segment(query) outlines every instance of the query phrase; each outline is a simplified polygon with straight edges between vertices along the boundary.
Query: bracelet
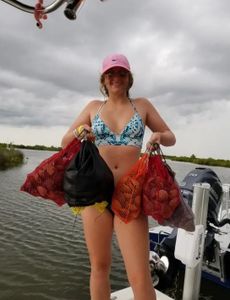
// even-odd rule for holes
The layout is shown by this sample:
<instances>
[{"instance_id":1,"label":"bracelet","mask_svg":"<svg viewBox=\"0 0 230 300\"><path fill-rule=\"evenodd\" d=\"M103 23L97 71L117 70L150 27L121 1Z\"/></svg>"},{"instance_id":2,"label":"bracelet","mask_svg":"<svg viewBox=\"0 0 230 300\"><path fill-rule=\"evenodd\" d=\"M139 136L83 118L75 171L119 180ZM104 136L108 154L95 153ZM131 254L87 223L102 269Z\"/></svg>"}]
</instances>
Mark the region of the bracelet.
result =
<instances>
[{"instance_id":1,"label":"bracelet","mask_svg":"<svg viewBox=\"0 0 230 300\"><path fill-rule=\"evenodd\" d=\"M76 127L72 132L73 132L74 137L77 139L79 139L79 136L77 132L77 131Z\"/></svg>"},{"instance_id":2,"label":"bracelet","mask_svg":"<svg viewBox=\"0 0 230 300\"><path fill-rule=\"evenodd\" d=\"M81 125L79 126L72 131L75 138L80 139L82 139L84 134L85 129L83 125Z\"/></svg>"}]
</instances>

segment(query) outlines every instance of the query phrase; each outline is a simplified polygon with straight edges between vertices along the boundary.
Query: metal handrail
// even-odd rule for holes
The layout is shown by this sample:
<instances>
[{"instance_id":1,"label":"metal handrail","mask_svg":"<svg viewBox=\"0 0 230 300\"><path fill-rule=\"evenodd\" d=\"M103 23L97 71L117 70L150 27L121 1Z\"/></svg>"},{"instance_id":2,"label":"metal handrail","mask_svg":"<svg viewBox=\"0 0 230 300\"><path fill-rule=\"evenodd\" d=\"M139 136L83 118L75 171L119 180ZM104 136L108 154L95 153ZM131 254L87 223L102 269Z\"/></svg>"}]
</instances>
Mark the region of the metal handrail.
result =
<instances>
[{"instance_id":1,"label":"metal handrail","mask_svg":"<svg viewBox=\"0 0 230 300\"><path fill-rule=\"evenodd\" d=\"M2 1L15 7L19 9L28 13L34 13L35 8L36 7L25 4L22 2L15 0L2 0ZM54 11L60 7L63 3L67 1L68 0L55 0L54 2L49 5L45 7L44 6L43 12L46 14Z\"/></svg>"}]
</instances>

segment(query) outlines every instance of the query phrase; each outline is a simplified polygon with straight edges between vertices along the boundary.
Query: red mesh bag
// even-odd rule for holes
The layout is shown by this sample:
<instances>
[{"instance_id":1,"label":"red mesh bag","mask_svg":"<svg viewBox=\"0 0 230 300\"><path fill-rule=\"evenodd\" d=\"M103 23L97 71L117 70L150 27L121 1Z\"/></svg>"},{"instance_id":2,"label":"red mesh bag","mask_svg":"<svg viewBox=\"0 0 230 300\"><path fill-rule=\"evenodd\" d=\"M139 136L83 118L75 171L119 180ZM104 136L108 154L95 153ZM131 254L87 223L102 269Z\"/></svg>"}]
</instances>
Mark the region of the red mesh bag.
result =
<instances>
[{"instance_id":1,"label":"red mesh bag","mask_svg":"<svg viewBox=\"0 0 230 300\"><path fill-rule=\"evenodd\" d=\"M128 173L121 177L116 186L115 189L112 200L112 209L115 214L123 221L127 223L136 218L140 215L141 211L142 188L143 186L145 175L147 171L148 161L148 154L144 154L134 165Z\"/></svg>"},{"instance_id":2,"label":"red mesh bag","mask_svg":"<svg viewBox=\"0 0 230 300\"><path fill-rule=\"evenodd\" d=\"M167 163L161 150L159 146L156 146L155 150L151 153L149 158L148 169L143 186L143 196L142 205L143 213L154 218L160 224L166 226L166 225L174 227L182 228L189 231L194 231L195 228L194 223L194 216L192 211L188 204L184 200L181 193L179 186L175 179L175 174Z\"/></svg>"},{"instance_id":3,"label":"red mesh bag","mask_svg":"<svg viewBox=\"0 0 230 300\"><path fill-rule=\"evenodd\" d=\"M175 174L167 164L160 150L156 150L150 154L149 160L148 169L143 187L143 200L142 205L144 214L151 216L160 223L172 216L174 211L180 203L181 199L180 189L177 183L174 178Z\"/></svg>"},{"instance_id":4,"label":"red mesh bag","mask_svg":"<svg viewBox=\"0 0 230 300\"><path fill-rule=\"evenodd\" d=\"M162 224L164 226L169 226L174 227L181 228L187 231L193 231L195 230L194 215L190 207L187 202L183 199L182 199L180 203L171 216L171 217L163 221Z\"/></svg>"},{"instance_id":5,"label":"red mesh bag","mask_svg":"<svg viewBox=\"0 0 230 300\"><path fill-rule=\"evenodd\" d=\"M66 203L64 199L63 182L65 168L66 168L72 159L80 149L82 143L77 139L75 139L66 147L40 163L35 169L35 170L28 174L26 179L20 190L28 193L34 196L38 196L47 199L53 200L56 204L60 206Z\"/></svg>"}]
</instances>

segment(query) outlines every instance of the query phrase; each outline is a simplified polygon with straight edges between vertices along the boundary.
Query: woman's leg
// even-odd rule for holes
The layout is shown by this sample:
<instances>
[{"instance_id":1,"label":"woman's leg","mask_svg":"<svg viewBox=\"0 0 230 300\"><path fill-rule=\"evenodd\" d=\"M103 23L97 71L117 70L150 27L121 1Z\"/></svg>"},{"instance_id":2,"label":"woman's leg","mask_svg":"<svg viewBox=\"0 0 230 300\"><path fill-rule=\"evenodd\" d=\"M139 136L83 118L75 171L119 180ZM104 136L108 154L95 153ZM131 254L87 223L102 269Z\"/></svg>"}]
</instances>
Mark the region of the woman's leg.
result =
<instances>
[{"instance_id":1,"label":"woman's leg","mask_svg":"<svg viewBox=\"0 0 230 300\"><path fill-rule=\"evenodd\" d=\"M86 207L82 213L82 216L85 238L89 254L90 261L91 265L90 288L91 300L110 300L110 286L109 279L111 260L111 244L113 229L113 216L106 208L105 212L101 213L94 207Z\"/></svg>"},{"instance_id":2,"label":"woman's leg","mask_svg":"<svg viewBox=\"0 0 230 300\"><path fill-rule=\"evenodd\" d=\"M114 216L114 227L120 248L124 261L127 273L128 279L133 290L135 300L155 300L156 298L155 292L152 281L150 273L149 262L149 247L148 224L147 217L141 215L140 217L134 220L127 224L121 221L118 217Z\"/></svg>"}]
</instances>

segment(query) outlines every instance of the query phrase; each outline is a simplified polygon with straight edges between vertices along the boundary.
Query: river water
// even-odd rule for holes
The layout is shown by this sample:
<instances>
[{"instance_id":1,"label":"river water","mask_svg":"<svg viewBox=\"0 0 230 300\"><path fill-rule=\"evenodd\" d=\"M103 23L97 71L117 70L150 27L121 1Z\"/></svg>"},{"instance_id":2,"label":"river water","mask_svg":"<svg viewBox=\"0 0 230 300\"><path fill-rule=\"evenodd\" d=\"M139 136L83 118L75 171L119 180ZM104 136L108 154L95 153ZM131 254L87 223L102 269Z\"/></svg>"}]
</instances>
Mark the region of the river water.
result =
<instances>
[{"instance_id":1,"label":"river water","mask_svg":"<svg viewBox=\"0 0 230 300\"><path fill-rule=\"evenodd\" d=\"M26 177L27 173L31 172L41 161L53 154L53 152L45 151L24 150L25 157L27 157L27 163L22 166L8 170L0 171L0 300L90 300L88 284L90 271L88 256L83 236L81 219L77 218L74 226L74 217L66 205L59 207L51 201L33 197L19 190ZM115 237L113 237L113 259L111 273L111 279L112 291L127 287L128 284L123 263ZM201 292L203 299L221 300L230 299L228 290L220 292L214 284L202 283ZM188 163L174 162L170 161L169 163L175 172L179 183L188 172L194 169L196 165ZM217 173L223 183L230 183L230 169L218 167L211 168ZM154 223L150 219L150 226Z\"/></svg>"}]
</instances>

